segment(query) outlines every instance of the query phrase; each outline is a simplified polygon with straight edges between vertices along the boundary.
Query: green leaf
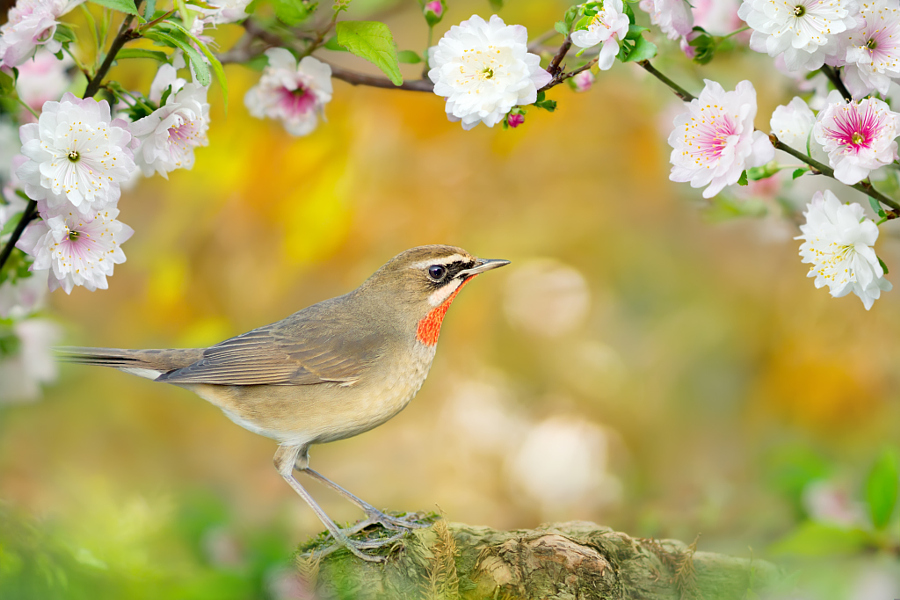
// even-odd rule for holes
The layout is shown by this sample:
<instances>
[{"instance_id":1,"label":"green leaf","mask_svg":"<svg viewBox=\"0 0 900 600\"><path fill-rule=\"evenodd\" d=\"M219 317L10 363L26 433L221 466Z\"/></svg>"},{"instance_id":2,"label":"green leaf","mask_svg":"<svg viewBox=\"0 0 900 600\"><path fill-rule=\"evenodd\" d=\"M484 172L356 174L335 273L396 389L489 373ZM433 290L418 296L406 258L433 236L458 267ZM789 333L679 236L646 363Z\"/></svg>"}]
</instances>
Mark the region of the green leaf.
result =
<instances>
[{"instance_id":1,"label":"green leaf","mask_svg":"<svg viewBox=\"0 0 900 600\"><path fill-rule=\"evenodd\" d=\"M340 45L337 40L337 36L336 35L329 38L323 45L324 48L333 51L347 52L347 49Z\"/></svg>"},{"instance_id":2,"label":"green leaf","mask_svg":"<svg viewBox=\"0 0 900 600\"><path fill-rule=\"evenodd\" d=\"M388 27L383 23L372 21L341 21L336 24L337 42L353 54L371 62L387 75L394 85L400 86L404 81L400 72L397 50L393 37Z\"/></svg>"},{"instance_id":3,"label":"green leaf","mask_svg":"<svg viewBox=\"0 0 900 600\"><path fill-rule=\"evenodd\" d=\"M156 0L147 0L147 3L145 7L144 13L144 17L145 21L149 21L153 19L150 17L154 14L156 6Z\"/></svg>"},{"instance_id":4,"label":"green leaf","mask_svg":"<svg viewBox=\"0 0 900 600\"><path fill-rule=\"evenodd\" d=\"M877 257L880 264L883 270L885 275L889 274L889 270L887 266L884 262L880 257Z\"/></svg>"},{"instance_id":5,"label":"green leaf","mask_svg":"<svg viewBox=\"0 0 900 600\"><path fill-rule=\"evenodd\" d=\"M747 186L748 184L748 175L746 170L742 172L737 184L741 186Z\"/></svg>"},{"instance_id":6,"label":"green leaf","mask_svg":"<svg viewBox=\"0 0 900 600\"><path fill-rule=\"evenodd\" d=\"M874 198L870 197L869 198L870 205L875 213L880 217L886 216L885 212L878 201Z\"/></svg>"},{"instance_id":7,"label":"green leaf","mask_svg":"<svg viewBox=\"0 0 900 600\"><path fill-rule=\"evenodd\" d=\"M649 30L649 28L631 24L625 37L625 39L638 40L636 39L640 38L642 33Z\"/></svg>"},{"instance_id":8,"label":"green leaf","mask_svg":"<svg viewBox=\"0 0 900 600\"><path fill-rule=\"evenodd\" d=\"M203 59L202 55L185 39L181 36L179 36L177 30L172 30L168 33L157 29L152 30L152 31L145 33L145 37L162 43L171 47L181 49L186 55L192 66L197 83L203 86L208 86L211 82L211 77L209 67Z\"/></svg>"},{"instance_id":9,"label":"green leaf","mask_svg":"<svg viewBox=\"0 0 900 600\"><path fill-rule=\"evenodd\" d=\"M398 52L398 59L400 63L411 64L416 64L422 62L422 59L420 55L414 51L408 50L403 50Z\"/></svg>"},{"instance_id":10,"label":"green leaf","mask_svg":"<svg viewBox=\"0 0 900 600\"><path fill-rule=\"evenodd\" d=\"M71 43L77 41L77 38L73 27L65 22L58 22L56 31L54 35L54 39L62 43Z\"/></svg>"},{"instance_id":11,"label":"green leaf","mask_svg":"<svg viewBox=\"0 0 900 600\"><path fill-rule=\"evenodd\" d=\"M793 171L792 175L792 179L794 179L795 180L809 171L809 167L802 167Z\"/></svg>"},{"instance_id":12,"label":"green leaf","mask_svg":"<svg viewBox=\"0 0 900 600\"><path fill-rule=\"evenodd\" d=\"M795 531L771 546L768 550L773 554L811 556L851 555L858 553L870 543L870 536L864 530L843 528L838 526L810 521L805 521Z\"/></svg>"},{"instance_id":13,"label":"green leaf","mask_svg":"<svg viewBox=\"0 0 900 600\"><path fill-rule=\"evenodd\" d=\"M312 12L307 5L299 0L272 0L277 18L288 26L295 26L306 20Z\"/></svg>"},{"instance_id":14,"label":"green leaf","mask_svg":"<svg viewBox=\"0 0 900 600\"><path fill-rule=\"evenodd\" d=\"M13 232L18 223L21 218L24 211L15 214L11 216L4 226L0 232L0 238L1 238Z\"/></svg>"},{"instance_id":15,"label":"green leaf","mask_svg":"<svg viewBox=\"0 0 900 600\"><path fill-rule=\"evenodd\" d=\"M564 21L557 21L554 25L554 29L563 36L567 36L569 34L568 27Z\"/></svg>"},{"instance_id":16,"label":"green leaf","mask_svg":"<svg viewBox=\"0 0 900 600\"><path fill-rule=\"evenodd\" d=\"M198 73L198 82L205 86L209 84L209 72L208 67L210 65L223 94L223 103L226 113L228 105L228 96L227 81L225 77L223 66L216 56L209 50L208 46L197 38L183 27L172 21L167 24L173 28L178 32L194 43L200 50L209 62L208 66L197 54L196 58L206 69L206 83L201 83ZM197 69L194 57L190 59L194 67L196 73ZM186 45L192 49L196 56L196 51L190 43Z\"/></svg>"},{"instance_id":17,"label":"green leaf","mask_svg":"<svg viewBox=\"0 0 900 600\"><path fill-rule=\"evenodd\" d=\"M869 475L865 485L865 498L873 524L879 531L887 526L896 505L898 496L898 485L900 485L900 469L896 452L890 449L884 451L876 461Z\"/></svg>"},{"instance_id":18,"label":"green leaf","mask_svg":"<svg viewBox=\"0 0 900 600\"><path fill-rule=\"evenodd\" d=\"M134 0L90 0L94 3L104 7L136 16L141 22L145 22L142 16L138 12Z\"/></svg>"},{"instance_id":19,"label":"green leaf","mask_svg":"<svg viewBox=\"0 0 900 600\"><path fill-rule=\"evenodd\" d=\"M634 62L651 59L657 55L657 46L640 36L635 42L635 46L628 54L624 62Z\"/></svg>"},{"instance_id":20,"label":"green leaf","mask_svg":"<svg viewBox=\"0 0 900 600\"><path fill-rule=\"evenodd\" d=\"M0 71L0 95L6 96L10 95L14 92L15 88L15 79L4 71Z\"/></svg>"},{"instance_id":21,"label":"green leaf","mask_svg":"<svg viewBox=\"0 0 900 600\"><path fill-rule=\"evenodd\" d=\"M572 24L575 20L578 15L579 11L579 5L574 5L569 8L566 12L564 16L564 23L566 27L566 31L563 35L567 35Z\"/></svg>"},{"instance_id":22,"label":"green leaf","mask_svg":"<svg viewBox=\"0 0 900 600\"><path fill-rule=\"evenodd\" d=\"M147 59L152 59L161 62L168 62L169 56L167 53L160 51L146 49L132 48L123 48L116 54L116 59L136 59L140 58Z\"/></svg>"}]
</instances>

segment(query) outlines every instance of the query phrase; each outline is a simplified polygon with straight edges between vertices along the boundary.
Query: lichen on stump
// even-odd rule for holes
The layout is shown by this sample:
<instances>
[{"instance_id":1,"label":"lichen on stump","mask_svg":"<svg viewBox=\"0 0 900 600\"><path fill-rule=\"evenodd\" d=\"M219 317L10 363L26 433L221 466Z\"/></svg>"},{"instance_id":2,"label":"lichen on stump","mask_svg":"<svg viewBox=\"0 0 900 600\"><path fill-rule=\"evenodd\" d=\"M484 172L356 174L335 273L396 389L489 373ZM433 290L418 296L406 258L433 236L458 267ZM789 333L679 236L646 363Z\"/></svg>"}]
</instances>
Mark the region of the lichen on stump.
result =
<instances>
[{"instance_id":1,"label":"lichen on stump","mask_svg":"<svg viewBox=\"0 0 900 600\"><path fill-rule=\"evenodd\" d=\"M778 579L778 570L770 563L696 551L695 546L672 540L656 540L635 538L589 522L556 523L529 530L501 531L440 520L428 528L416 530L398 542L383 563L368 563L340 550L319 559L298 554L298 566L302 576L322 600L392 598L438 600L494 598L537 599L559 599L736 600L755 597Z\"/></svg>"}]
</instances>

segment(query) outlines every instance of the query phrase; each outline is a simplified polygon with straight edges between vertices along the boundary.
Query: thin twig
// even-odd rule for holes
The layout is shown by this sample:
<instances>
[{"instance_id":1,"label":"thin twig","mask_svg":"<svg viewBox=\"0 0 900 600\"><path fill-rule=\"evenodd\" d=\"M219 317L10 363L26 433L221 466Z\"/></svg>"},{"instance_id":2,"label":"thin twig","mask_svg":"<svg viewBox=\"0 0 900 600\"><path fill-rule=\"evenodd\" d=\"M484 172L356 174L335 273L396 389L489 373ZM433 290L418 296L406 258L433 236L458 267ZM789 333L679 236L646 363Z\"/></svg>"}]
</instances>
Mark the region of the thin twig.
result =
<instances>
[{"instance_id":1,"label":"thin twig","mask_svg":"<svg viewBox=\"0 0 900 600\"><path fill-rule=\"evenodd\" d=\"M323 42L327 34L335 27L340 11L335 10L331 20L326 27L316 33L316 36L303 52L300 58L311 55Z\"/></svg>"},{"instance_id":2,"label":"thin twig","mask_svg":"<svg viewBox=\"0 0 900 600\"><path fill-rule=\"evenodd\" d=\"M826 165L781 142L774 134L769 134L769 138L775 148L779 149L795 157L807 164L820 173L831 178L835 178L833 169ZM900 212L900 203L894 200L875 189L867 178L856 184L848 186L873 198L894 210Z\"/></svg>"},{"instance_id":3,"label":"thin twig","mask_svg":"<svg viewBox=\"0 0 900 600\"><path fill-rule=\"evenodd\" d=\"M697 98L685 90L660 72L647 60L643 60L636 63L652 75L664 83L680 98L685 102L689 102Z\"/></svg>"},{"instance_id":4,"label":"thin twig","mask_svg":"<svg viewBox=\"0 0 900 600\"><path fill-rule=\"evenodd\" d=\"M111 67L119 50L129 41L141 36L129 28L134 19L134 15L128 14L123 21L118 33L111 46L104 61L93 78L89 80L83 98L89 98L94 96L99 90L103 79ZM137 0L135 5L138 10L142 0Z\"/></svg>"},{"instance_id":5,"label":"thin twig","mask_svg":"<svg viewBox=\"0 0 900 600\"><path fill-rule=\"evenodd\" d=\"M571 36L568 34L548 66L547 71L554 77L562 71L560 65L571 47L572 43Z\"/></svg>"},{"instance_id":6,"label":"thin twig","mask_svg":"<svg viewBox=\"0 0 900 600\"><path fill-rule=\"evenodd\" d=\"M388 78L355 72L331 65L332 73L332 77L344 81L353 85L362 85L380 88L393 89L422 92L433 92L434 88L434 84L429 80L423 79L404 81L400 86L394 85Z\"/></svg>"},{"instance_id":7,"label":"thin twig","mask_svg":"<svg viewBox=\"0 0 900 600\"><path fill-rule=\"evenodd\" d=\"M16 243L20 238L26 227L36 215L36 208L37 204L34 200L30 200L25 208L21 218L16 227L12 233L10 238L0 253L0 271L8 260Z\"/></svg>"},{"instance_id":8,"label":"thin twig","mask_svg":"<svg viewBox=\"0 0 900 600\"><path fill-rule=\"evenodd\" d=\"M841 79L839 74L834 67L823 65L820 70L831 82L835 87L848 102L853 100L852 94L850 93Z\"/></svg>"}]
</instances>

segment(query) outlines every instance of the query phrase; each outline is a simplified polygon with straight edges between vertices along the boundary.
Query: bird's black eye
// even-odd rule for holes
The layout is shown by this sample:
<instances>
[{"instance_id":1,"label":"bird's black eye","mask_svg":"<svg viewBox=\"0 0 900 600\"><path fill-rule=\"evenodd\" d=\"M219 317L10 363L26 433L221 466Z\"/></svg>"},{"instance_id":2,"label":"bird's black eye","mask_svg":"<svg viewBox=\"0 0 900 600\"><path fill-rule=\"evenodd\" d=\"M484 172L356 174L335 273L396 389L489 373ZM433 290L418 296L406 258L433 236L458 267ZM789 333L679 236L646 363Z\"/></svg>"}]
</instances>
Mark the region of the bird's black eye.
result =
<instances>
[{"instance_id":1,"label":"bird's black eye","mask_svg":"<svg viewBox=\"0 0 900 600\"><path fill-rule=\"evenodd\" d=\"M439 281L443 280L447 273L446 267L439 265L433 265L428 268L428 274L431 279L435 281Z\"/></svg>"}]
</instances>

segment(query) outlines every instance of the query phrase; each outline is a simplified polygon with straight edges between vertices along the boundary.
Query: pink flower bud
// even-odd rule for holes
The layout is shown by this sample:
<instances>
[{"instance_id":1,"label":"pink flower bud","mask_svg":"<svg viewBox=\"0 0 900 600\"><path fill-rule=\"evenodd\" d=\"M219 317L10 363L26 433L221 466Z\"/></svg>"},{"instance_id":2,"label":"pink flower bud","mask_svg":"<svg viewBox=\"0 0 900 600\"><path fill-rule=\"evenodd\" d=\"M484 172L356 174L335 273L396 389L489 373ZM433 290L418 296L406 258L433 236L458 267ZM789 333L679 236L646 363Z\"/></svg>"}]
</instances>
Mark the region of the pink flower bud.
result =
<instances>
[{"instance_id":1,"label":"pink flower bud","mask_svg":"<svg viewBox=\"0 0 900 600\"><path fill-rule=\"evenodd\" d=\"M430 13L437 17L441 17L444 9L441 0L431 0L433 1L426 2L424 6L424 13Z\"/></svg>"},{"instance_id":2,"label":"pink flower bud","mask_svg":"<svg viewBox=\"0 0 900 600\"><path fill-rule=\"evenodd\" d=\"M511 128L515 128L524 123L524 114L520 113L513 113L508 115L507 120L508 126Z\"/></svg>"},{"instance_id":3,"label":"pink flower bud","mask_svg":"<svg viewBox=\"0 0 900 600\"><path fill-rule=\"evenodd\" d=\"M572 78L572 82L575 92L585 92L591 89L595 79L595 77L590 70L584 70L577 74Z\"/></svg>"}]
</instances>

